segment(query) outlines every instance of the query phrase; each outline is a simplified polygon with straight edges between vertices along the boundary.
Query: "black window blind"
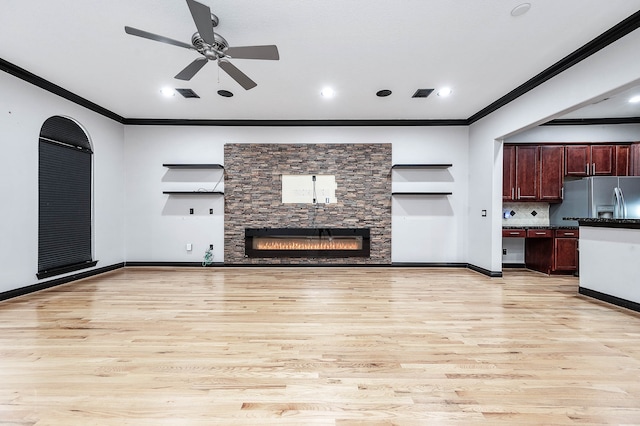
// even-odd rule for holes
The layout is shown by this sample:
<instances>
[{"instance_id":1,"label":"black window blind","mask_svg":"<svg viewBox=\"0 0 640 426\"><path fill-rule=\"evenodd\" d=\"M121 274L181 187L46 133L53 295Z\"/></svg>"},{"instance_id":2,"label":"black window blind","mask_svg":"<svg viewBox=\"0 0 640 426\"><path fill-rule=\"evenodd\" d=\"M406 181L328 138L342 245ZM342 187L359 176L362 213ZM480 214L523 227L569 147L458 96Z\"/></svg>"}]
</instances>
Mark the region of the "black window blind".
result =
<instances>
[{"instance_id":1,"label":"black window blind","mask_svg":"<svg viewBox=\"0 0 640 426\"><path fill-rule=\"evenodd\" d=\"M91 222L91 176L92 154L83 141L76 145L72 139L56 141L56 135L49 133L46 138L39 138L39 216L38 239L38 277L42 278L93 265L92 261Z\"/></svg>"}]
</instances>

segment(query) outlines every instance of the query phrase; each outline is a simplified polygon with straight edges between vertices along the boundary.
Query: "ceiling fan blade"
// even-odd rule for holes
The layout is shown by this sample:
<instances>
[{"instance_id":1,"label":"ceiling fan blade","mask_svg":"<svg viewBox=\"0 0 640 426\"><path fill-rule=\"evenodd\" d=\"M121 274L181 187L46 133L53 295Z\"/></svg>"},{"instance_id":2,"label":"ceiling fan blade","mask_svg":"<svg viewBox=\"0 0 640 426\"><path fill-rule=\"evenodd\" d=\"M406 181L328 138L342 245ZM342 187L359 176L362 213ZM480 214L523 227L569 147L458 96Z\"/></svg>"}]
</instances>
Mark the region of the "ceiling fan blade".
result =
<instances>
[{"instance_id":1,"label":"ceiling fan blade","mask_svg":"<svg viewBox=\"0 0 640 426\"><path fill-rule=\"evenodd\" d=\"M246 90L250 89L258 85L245 74L232 64L225 60L219 60L219 66L232 78L238 83Z\"/></svg>"},{"instance_id":2,"label":"ceiling fan blade","mask_svg":"<svg viewBox=\"0 0 640 426\"><path fill-rule=\"evenodd\" d=\"M195 50L193 46L189 44L166 37L155 34L145 31L134 28L133 27L125 26L125 32L128 34L160 42L190 49Z\"/></svg>"},{"instance_id":3,"label":"ceiling fan blade","mask_svg":"<svg viewBox=\"0 0 640 426\"><path fill-rule=\"evenodd\" d=\"M215 43L213 27L210 8L209 7L194 0L186 0L198 32L203 40L207 43L212 45Z\"/></svg>"},{"instance_id":4,"label":"ceiling fan blade","mask_svg":"<svg viewBox=\"0 0 640 426\"><path fill-rule=\"evenodd\" d=\"M208 62L208 59L202 57L196 59L175 76L176 79L184 80L188 81Z\"/></svg>"},{"instance_id":5,"label":"ceiling fan blade","mask_svg":"<svg viewBox=\"0 0 640 426\"><path fill-rule=\"evenodd\" d=\"M263 45L261 46L254 46L232 47L228 48L223 52L233 58L244 59L251 59L274 60L279 60L279 53L276 45Z\"/></svg>"}]
</instances>

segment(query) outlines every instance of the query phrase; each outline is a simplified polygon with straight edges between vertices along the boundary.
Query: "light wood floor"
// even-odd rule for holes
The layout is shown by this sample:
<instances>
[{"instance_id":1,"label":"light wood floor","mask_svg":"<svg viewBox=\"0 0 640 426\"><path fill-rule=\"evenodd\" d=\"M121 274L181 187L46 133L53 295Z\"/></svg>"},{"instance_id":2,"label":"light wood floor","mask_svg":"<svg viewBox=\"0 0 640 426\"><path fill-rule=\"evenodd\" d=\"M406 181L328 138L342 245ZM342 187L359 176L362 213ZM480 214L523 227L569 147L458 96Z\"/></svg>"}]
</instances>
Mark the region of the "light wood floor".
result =
<instances>
[{"instance_id":1,"label":"light wood floor","mask_svg":"<svg viewBox=\"0 0 640 426\"><path fill-rule=\"evenodd\" d=\"M504 278L490 278L466 269L372 268L231 267L226 268L160 269L128 268L0 303L0 425L14 425L531 425L640 424L640 315L577 295L577 277L549 277L528 271L507 271Z\"/></svg>"}]
</instances>

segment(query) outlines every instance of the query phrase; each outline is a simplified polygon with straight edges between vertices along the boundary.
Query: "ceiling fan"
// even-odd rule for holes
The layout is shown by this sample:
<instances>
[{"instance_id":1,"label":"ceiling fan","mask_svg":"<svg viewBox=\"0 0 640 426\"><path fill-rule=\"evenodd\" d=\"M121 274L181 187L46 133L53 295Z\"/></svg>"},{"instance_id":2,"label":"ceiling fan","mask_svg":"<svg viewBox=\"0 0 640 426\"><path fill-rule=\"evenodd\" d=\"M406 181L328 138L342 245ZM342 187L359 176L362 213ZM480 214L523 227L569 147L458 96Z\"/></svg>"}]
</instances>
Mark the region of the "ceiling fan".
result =
<instances>
[{"instance_id":1,"label":"ceiling fan","mask_svg":"<svg viewBox=\"0 0 640 426\"><path fill-rule=\"evenodd\" d=\"M278 46L272 45L230 47L227 41L220 35L214 32L213 28L218 25L219 19L211 12L209 7L194 0L186 0L197 30L191 38L191 45L180 41L131 27L125 25L125 32L128 34L197 51L202 57L197 58L176 75L175 79L189 80L211 60L217 61L219 67L244 88L248 90L258 85L230 62L231 58L245 59L279 60Z\"/></svg>"}]
</instances>

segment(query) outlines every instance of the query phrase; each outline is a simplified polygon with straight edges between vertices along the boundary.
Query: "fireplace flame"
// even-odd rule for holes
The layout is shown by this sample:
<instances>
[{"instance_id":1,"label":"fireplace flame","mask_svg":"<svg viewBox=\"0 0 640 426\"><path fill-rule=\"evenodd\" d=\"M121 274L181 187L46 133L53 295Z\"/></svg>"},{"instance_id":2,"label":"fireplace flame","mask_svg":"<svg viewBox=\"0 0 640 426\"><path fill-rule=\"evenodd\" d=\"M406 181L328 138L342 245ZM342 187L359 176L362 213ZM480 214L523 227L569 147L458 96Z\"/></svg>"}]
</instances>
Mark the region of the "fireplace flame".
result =
<instances>
[{"instance_id":1,"label":"fireplace flame","mask_svg":"<svg viewBox=\"0 0 640 426\"><path fill-rule=\"evenodd\" d=\"M317 238L313 239L303 238L284 238L254 237L254 248L258 250L361 250L361 240L357 238L347 238L321 239Z\"/></svg>"}]
</instances>

